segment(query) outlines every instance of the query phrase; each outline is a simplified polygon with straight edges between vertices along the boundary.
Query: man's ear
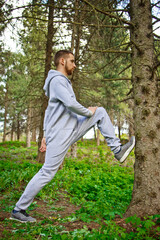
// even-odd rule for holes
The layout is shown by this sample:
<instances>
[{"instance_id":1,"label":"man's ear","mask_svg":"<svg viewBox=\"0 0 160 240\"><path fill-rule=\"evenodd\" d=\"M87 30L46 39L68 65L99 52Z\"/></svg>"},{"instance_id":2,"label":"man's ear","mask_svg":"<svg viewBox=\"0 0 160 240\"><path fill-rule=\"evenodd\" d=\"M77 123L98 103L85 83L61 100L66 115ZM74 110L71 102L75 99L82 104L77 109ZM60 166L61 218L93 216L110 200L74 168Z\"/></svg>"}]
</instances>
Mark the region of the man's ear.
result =
<instances>
[{"instance_id":1,"label":"man's ear","mask_svg":"<svg viewBox=\"0 0 160 240\"><path fill-rule=\"evenodd\" d=\"M60 63L63 65L65 65L66 61L64 58L60 58Z\"/></svg>"}]
</instances>

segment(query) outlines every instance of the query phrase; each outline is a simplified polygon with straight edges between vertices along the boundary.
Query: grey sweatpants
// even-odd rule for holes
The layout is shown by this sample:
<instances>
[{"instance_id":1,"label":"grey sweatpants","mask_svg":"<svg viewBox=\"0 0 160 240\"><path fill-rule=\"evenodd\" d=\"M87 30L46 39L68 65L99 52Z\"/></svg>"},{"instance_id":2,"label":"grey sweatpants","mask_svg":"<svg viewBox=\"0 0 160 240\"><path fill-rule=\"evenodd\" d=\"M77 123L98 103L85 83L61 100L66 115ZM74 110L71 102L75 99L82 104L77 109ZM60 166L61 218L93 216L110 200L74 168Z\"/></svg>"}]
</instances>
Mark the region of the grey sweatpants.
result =
<instances>
[{"instance_id":1,"label":"grey sweatpants","mask_svg":"<svg viewBox=\"0 0 160 240\"><path fill-rule=\"evenodd\" d=\"M25 210L29 207L32 202L34 198L43 187L52 180L60 166L67 152L69 147L78 140L90 129L96 124L106 140L108 145L115 154L119 150L121 144L119 138L116 137L113 126L107 113L103 107L98 108L93 116L89 118L83 117L78 118L77 125L71 135L66 139L62 145L62 149L56 154L56 149L54 150L52 141L47 144L47 147L45 159L45 163L39 171L31 180L28 184L24 192L20 198L16 205L15 210L19 210L21 209Z\"/></svg>"}]
</instances>

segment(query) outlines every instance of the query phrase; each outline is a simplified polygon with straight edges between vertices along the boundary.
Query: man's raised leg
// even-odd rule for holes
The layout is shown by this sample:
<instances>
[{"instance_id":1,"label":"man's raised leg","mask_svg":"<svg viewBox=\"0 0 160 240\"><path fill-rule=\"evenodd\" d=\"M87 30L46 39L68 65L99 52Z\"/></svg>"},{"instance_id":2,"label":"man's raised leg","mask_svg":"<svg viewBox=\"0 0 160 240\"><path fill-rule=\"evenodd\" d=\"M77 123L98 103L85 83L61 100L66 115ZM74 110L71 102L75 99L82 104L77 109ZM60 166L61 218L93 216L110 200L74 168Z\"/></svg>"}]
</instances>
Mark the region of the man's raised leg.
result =
<instances>
[{"instance_id":1,"label":"man's raised leg","mask_svg":"<svg viewBox=\"0 0 160 240\"><path fill-rule=\"evenodd\" d=\"M96 111L93 116L89 118L83 117L79 118L79 123L77 129L77 137L76 141L81 138L84 134L96 124L97 124L98 127L102 134L105 138L107 142L107 145L110 147L114 154L116 159L122 162L126 159L134 147L135 143L135 137L132 137L130 141L126 144L122 146L122 145L119 138L116 137L114 128L112 123L106 111L103 107L99 107Z\"/></svg>"}]
</instances>

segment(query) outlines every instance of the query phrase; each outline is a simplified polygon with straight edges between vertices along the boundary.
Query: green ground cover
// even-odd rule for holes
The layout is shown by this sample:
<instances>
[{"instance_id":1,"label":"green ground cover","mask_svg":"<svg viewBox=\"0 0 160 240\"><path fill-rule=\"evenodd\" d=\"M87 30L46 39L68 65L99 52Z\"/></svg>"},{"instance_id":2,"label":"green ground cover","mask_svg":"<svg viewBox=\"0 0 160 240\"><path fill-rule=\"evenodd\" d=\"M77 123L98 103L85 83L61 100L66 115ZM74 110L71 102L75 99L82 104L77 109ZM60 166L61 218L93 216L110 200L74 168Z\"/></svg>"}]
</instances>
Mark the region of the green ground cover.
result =
<instances>
[{"instance_id":1,"label":"green ground cover","mask_svg":"<svg viewBox=\"0 0 160 240\"><path fill-rule=\"evenodd\" d=\"M160 219L160 215L151 216L143 219L134 216L127 219L123 219L123 215L131 199L133 184L133 175L134 153L132 152L127 163L122 165L115 161L114 157L105 143L101 143L101 146L96 146L95 142L90 140L78 141L78 155L77 159L72 159L66 156L63 168L59 170L54 179L47 185L43 189L36 197L29 209L32 216L37 218L38 222L25 224L9 220L10 213L26 185L35 173L40 169L42 165L36 162L37 146L33 143L31 148L25 148L25 143L21 142L10 142L0 143L0 196L1 214L0 219L1 223L0 228L0 239L54 239L58 240L69 239L77 240L86 239L93 239L97 240L102 239L159 239L160 227L159 228Z\"/></svg>"}]
</instances>

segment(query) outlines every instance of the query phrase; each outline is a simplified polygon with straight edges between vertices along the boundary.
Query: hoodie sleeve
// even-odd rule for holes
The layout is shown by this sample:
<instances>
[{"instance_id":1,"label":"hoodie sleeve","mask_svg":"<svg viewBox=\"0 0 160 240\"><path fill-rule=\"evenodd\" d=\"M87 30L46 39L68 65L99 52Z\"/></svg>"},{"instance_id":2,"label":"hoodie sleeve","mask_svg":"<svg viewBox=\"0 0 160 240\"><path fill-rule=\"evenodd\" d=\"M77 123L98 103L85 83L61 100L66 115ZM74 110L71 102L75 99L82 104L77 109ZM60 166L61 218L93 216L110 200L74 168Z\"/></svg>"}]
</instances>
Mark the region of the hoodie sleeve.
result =
<instances>
[{"instance_id":1,"label":"hoodie sleeve","mask_svg":"<svg viewBox=\"0 0 160 240\"><path fill-rule=\"evenodd\" d=\"M90 117L94 114L92 112L83 106L78 102L77 101L74 95L69 90L67 84L67 82L62 79L59 78L56 82L52 81L51 84L50 90L51 96L49 97L52 97L52 91L54 91L54 93L55 97L59 100L71 111L77 114L88 117Z\"/></svg>"},{"instance_id":2,"label":"hoodie sleeve","mask_svg":"<svg viewBox=\"0 0 160 240\"><path fill-rule=\"evenodd\" d=\"M43 127L43 132L44 132L43 136L45 137L46 128L47 124L48 116L48 110L46 109L44 118Z\"/></svg>"}]
</instances>

